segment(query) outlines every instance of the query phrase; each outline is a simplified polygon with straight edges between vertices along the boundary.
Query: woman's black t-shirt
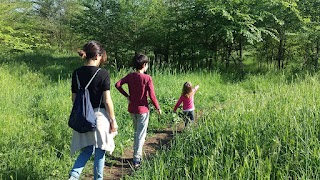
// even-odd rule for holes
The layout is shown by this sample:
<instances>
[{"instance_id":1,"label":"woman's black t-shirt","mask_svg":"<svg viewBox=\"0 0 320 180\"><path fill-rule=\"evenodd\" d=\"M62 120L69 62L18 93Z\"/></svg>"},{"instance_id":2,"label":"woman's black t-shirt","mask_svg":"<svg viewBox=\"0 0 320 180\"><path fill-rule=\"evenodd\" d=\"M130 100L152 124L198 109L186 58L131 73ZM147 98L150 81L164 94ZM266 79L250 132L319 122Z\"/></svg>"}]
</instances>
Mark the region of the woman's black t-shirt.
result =
<instances>
[{"instance_id":1,"label":"woman's black t-shirt","mask_svg":"<svg viewBox=\"0 0 320 180\"><path fill-rule=\"evenodd\" d=\"M106 69L100 69L100 70L92 81L88 88L90 94L90 98L93 109L99 107L101 96L102 98L102 92L108 90L110 90L110 78L109 74ZM74 71L72 75L72 83L71 87L72 93L76 93L78 89L78 87L76 77L76 72L77 74L80 82L80 86L84 88L92 77L99 67L93 66L82 66ZM100 108L105 108L104 103L101 102Z\"/></svg>"}]
</instances>

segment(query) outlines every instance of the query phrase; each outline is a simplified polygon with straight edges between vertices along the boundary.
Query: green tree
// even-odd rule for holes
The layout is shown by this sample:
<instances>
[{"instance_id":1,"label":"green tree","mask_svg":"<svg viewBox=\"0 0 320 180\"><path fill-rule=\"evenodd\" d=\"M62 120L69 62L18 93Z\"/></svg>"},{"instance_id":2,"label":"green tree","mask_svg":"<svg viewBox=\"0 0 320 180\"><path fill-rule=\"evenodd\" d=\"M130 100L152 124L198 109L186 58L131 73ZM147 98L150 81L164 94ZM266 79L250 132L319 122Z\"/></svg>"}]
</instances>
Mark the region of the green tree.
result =
<instances>
[{"instance_id":1,"label":"green tree","mask_svg":"<svg viewBox=\"0 0 320 180\"><path fill-rule=\"evenodd\" d=\"M42 33L35 31L34 27L38 22L31 16L30 12L32 8L32 4L29 2L16 1L18 2L4 2L0 4L1 11L0 14L0 42L1 40L0 46L3 51L21 51L30 52L34 50L39 48L48 47L46 40L41 34Z\"/></svg>"},{"instance_id":2,"label":"green tree","mask_svg":"<svg viewBox=\"0 0 320 180\"><path fill-rule=\"evenodd\" d=\"M277 40L276 46L268 47L273 49L276 48L275 51L277 52L275 58L277 62L277 68L284 68L284 63L286 59L285 54L286 54L286 50L290 47L288 43L290 39L298 35L299 30L303 25L303 20L297 7L297 1L293 0L294 1L278 0L272 0L267 6L263 6L266 10L266 15L264 20L264 24L270 28L276 30ZM271 43L270 37L266 37L266 43ZM274 50L270 51L274 53ZM274 57L272 55L268 57Z\"/></svg>"},{"instance_id":3,"label":"green tree","mask_svg":"<svg viewBox=\"0 0 320 180\"><path fill-rule=\"evenodd\" d=\"M299 1L298 3L299 5L299 9L304 19L305 25L306 26L302 29L301 34L300 42L302 42L300 45L300 49L304 51L300 52L304 58L304 64L309 65L309 64L313 65L316 70L318 69L319 54L320 48L320 13L318 9L319 5L320 7L320 2L316 0L307 0L303 1Z\"/></svg>"},{"instance_id":4,"label":"green tree","mask_svg":"<svg viewBox=\"0 0 320 180\"><path fill-rule=\"evenodd\" d=\"M75 14L79 13L81 7L76 0L33 0L33 9L34 15L38 20L39 25L36 30L42 32L47 39L50 40L50 44L61 49L66 49L66 47L70 49L74 49L74 43L78 40L78 36L71 34L71 22L72 18Z\"/></svg>"}]
</instances>

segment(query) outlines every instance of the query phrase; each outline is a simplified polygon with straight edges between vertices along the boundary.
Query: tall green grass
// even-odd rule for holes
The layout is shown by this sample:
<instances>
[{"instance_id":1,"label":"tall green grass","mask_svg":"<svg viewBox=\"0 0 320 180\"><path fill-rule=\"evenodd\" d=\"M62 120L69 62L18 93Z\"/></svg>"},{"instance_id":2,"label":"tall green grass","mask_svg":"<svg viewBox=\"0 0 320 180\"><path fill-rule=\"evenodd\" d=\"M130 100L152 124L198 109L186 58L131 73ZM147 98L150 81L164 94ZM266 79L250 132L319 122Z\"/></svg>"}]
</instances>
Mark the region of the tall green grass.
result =
<instances>
[{"instance_id":1,"label":"tall green grass","mask_svg":"<svg viewBox=\"0 0 320 180\"><path fill-rule=\"evenodd\" d=\"M76 156L70 157L70 143L72 130L68 127L67 123L72 105L71 98L70 76L73 70L82 65L82 62L77 57L61 55L39 54L26 55L6 57L0 60L0 88L1 86L0 101L1 126L0 135L0 179L66 179L75 159ZM115 71L108 69L111 73L111 91L115 107L116 115L119 127L119 133L116 137L116 148L113 156L121 157L124 149L132 145L133 139L133 129L131 125L131 119L127 110L127 101L114 87L115 82L130 72L129 67L127 70ZM150 123L150 129L161 129L164 125L159 123L158 118L152 112L152 119L156 119ZM92 172L90 162L86 168L84 174Z\"/></svg>"},{"instance_id":2,"label":"tall green grass","mask_svg":"<svg viewBox=\"0 0 320 180\"><path fill-rule=\"evenodd\" d=\"M181 121L172 111L173 107L180 95L184 81L190 81L195 85L199 84L200 88L195 96L197 122L195 126L185 130L176 136L172 142L170 150L159 151L153 160L143 162L143 168L135 172L134 176L128 179L306 179L319 179L320 169L320 149L319 140L320 136L319 107L320 75L314 74L292 75L288 73L271 72L263 75L247 75L239 77L235 74L228 74L213 72L200 72L188 73L184 71L151 69L157 97L164 113L160 117L156 114L152 106L149 129L154 131L168 126L172 126ZM0 98L1 129L0 134L0 179L67 179L69 171L73 164L75 157L70 157L70 150L71 130L67 124L69 114L71 108L70 75L74 69L82 65L76 56L54 55L39 54L37 55L26 55L0 60L0 85L1 89ZM129 68L117 71L107 68L111 73L112 93L119 129L114 156L121 157L123 150L133 144L132 135L133 131L130 117L127 111L127 100L112 87L116 81L130 72ZM84 173L93 171L89 163Z\"/></svg>"},{"instance_id":3,"label":"tall green grass","mask_svg":"<svg viewBox=\"0 0 320 180\"><path fill-rule=\"evenodd\" d=\"M70 100L66 82L53 83L46 78L43 74L32 71L25 63L18 64L2 64L0 68L0 76L1 92L0 96L1 116L1 138L0 142L1 154L1 162L0 179L42 179L46 177L57 177L68 168L68 162L70 163L71 159L67 152L69 148L67 143L70 137L68 128L65 126L66 118L70 108ZM59 163L63 161L67 163Z\"/></svg>"},{"instance_id":4,"label":"tall green grass","mask_svg":"<svg viewBox=\"0 0 320 180\"><path fill-rule=\"evenodd\" d=\"M320 100L319 96L320 90L319 75L308 75L301 76L297 75L293 78L280 73L270 74L255 76L249 76L241 82L229 83L219 79L219 74L201 75L200 89L195 98L198 118L197 126L187 130L172 142L170 151L160 151L152 161L145 163L141 171L136 172L134 177L127 179L320 179L320 147L319 143L320 135L319 106ZM192 80L197 81L199 75L193 74Z\"/></svg>"}]
</instances>

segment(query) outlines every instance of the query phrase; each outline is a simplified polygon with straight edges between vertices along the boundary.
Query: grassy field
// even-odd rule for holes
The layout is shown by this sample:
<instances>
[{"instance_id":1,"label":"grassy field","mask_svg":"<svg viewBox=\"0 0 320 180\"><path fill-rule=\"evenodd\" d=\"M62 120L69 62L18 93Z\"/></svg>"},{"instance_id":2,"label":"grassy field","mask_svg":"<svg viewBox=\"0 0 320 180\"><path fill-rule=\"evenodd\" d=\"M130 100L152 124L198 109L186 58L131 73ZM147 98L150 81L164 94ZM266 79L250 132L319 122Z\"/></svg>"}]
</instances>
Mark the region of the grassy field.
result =
<instances>
[{"instance_id":1,"label":"grassy field","mask_svg":"<svg viewBox=\"0 0 320 180\"><path fill-rule=\"evenodd\" d=\"M159 119L155 112L151 109L150 129L160 129L167 125L173 125L179 120L176 115L172 113L172 109L180 93L184 81L191 81L194 85L199 84L200 88L195 97L197 124L177 136L172 143L169 151L159 151L154 159L143 164L143 168L127 179L253 179L320 179L320 123L319 119L320 89L320 74L272 72L261 74L247 74L238 79L237 74L227 74L216 72L206 72L180 73L166 69L166 71L152 71L157 96L164 114ZM0 123L0 180L41 179L66 179L75 157L70 157L70 150L71 130L67 124L71 107L70 88L70 75L75 68L81 65L79 58L70 56L39 54L0 58L0 112L1 116ZM115 156L120 156L124 149L132 144L132 131L130 118L127 112L126 99L119 94L113 86L111 91L115 107L117 120L120 128L116 141ZM128 69L117 71L110 69L112 85L121 77L128 73ZM86 173L92 168L85 168Z\"/></svg>"},{"instance_id":2,"label":"grassy field","mask_svg":"<svg viewBox=\"0 0 320 180\"><path fill-rule=\"evenodd\" d=\"M217 78L218 74L212 74L215 78L210 79L209 75L201 77L202 81L201 88L196 96L196 102L198 118L198 126L184 133L172 143L172 147L170 151L159 152L154 161L146 164L142 171L137 172L135 177L130 179L149 179L145 177L155 179L169 179L173 177L177 179L320 179L320 147L319 143L320 135L319 106L319 75L289 78L284 75L274 75L248 76L243 82L229 83Z\"/></svg>"}]
</instances>

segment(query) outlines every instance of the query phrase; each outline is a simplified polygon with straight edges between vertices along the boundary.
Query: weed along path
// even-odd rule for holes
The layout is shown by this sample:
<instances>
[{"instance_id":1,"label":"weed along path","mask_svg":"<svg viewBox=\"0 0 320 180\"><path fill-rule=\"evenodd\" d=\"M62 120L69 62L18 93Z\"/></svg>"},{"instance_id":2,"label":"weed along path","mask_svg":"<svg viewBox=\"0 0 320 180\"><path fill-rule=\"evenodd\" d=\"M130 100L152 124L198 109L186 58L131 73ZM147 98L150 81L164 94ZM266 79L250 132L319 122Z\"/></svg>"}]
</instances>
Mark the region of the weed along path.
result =
<instances>
[{"instance_id":1,"label":"weed along path","mask_svg":"<svg viewBox=\"0 0 320 180\"><path fill-rule=\"evenodd\" d=\"M128 175L131 175L135 170L133 166L132 159L133 149L134 148L130 147L126 149L125 149L123 154L122 157L114 157L112 156L106 159L106 162L104 170L104 180L118 180ZM183 126L179 126L179 127L173 130L172 128L168 128L163 130L155 131L151 131L152 135L148 137L149 136L147 136L143 149L144 155L144 159L152 159L152 155L158 150L169 145L169 143L172 139L174 136L174 134L181 132L181 130ZM82 179L89 180L93 179L93 174L88 174Z\"/></svg>"}]
</instances>

